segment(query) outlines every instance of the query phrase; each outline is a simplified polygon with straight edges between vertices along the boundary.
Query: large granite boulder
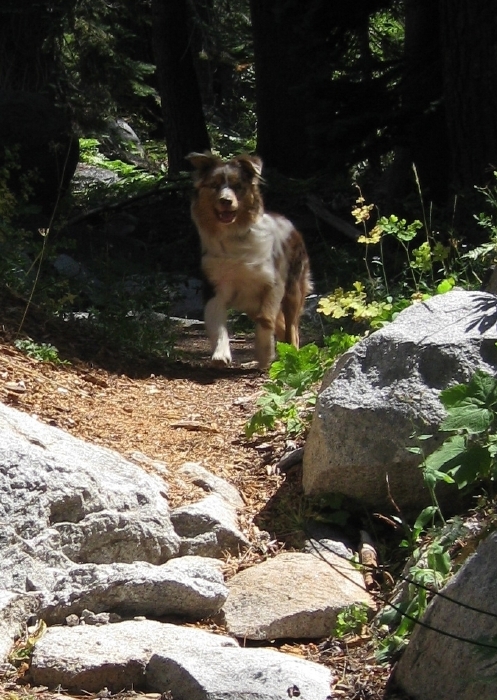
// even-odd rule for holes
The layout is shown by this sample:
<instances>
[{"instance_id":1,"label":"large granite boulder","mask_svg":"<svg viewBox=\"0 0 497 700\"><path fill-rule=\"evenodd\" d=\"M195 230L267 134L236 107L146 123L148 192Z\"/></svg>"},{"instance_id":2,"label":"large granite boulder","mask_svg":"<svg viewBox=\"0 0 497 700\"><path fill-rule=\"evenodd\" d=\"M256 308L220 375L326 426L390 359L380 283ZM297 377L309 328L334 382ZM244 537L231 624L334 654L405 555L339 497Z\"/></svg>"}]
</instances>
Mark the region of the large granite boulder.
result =
<instances>
[{"instance_id":1,"label":"large granite boulder","mask_svg":"<svg viewBox=\"0 0 497 700\"><path fill-rule=\"evenodd\" d=\"M3 565L0 571L0 589L22 592L32 592L41 597L41 610L47 610L64 599L63 591L72 587L74 596L85 598L83 588L94 589L99 578L98 567L106 565L105 579L112 582L114 578L109 569L114 566L118 582L133 574L125 568L138 561L160 566L179 553L180 539L172 526L166 494L167 487L163 480L148 474L113 451L89 444L18 411L0 404L0 549ZM150 576L149 587L170 579L169 574L142 567L139 572L142 581Z\"/></svg>"},{"instance_id":2,"label":"large granite boulder","mask_svg":"<svg viewBox=\"0 0 497 700\"><path fill-rule=\"evenodd\" d=\"M445 412L439 398L440 391L448 386L468 381L477 369L494 374L497 366L497 296L485 293L454 291L413 305L401 313L396 320L363 340L343 355L325 377L317 402L313 421L305 448L303 466L303 483L306 494L329 492L344 494L377 509L392 510L391 496L405 513L415 515L431 501L419 468L420 457L406 449L417 444L412 435L436 434ZM452 510L458 506L458 492L454 486L439 489L441 504ZM442 437L421 443L428 453L441 443Z\"/></svg>"}]
</instances>

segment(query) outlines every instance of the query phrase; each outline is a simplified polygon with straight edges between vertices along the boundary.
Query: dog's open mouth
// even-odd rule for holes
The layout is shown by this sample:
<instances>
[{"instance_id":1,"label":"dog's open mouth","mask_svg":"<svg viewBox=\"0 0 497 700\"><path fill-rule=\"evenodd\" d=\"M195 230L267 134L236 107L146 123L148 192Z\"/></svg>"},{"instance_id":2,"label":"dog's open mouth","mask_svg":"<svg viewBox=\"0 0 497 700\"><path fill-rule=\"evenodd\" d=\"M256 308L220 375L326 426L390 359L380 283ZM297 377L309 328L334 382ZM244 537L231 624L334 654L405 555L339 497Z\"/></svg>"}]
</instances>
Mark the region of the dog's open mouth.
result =
<instances>
[{"instance_id":1,"label":"dog's open mouth","mask_svg":"<svg viewBox=\"0 0 497 700\"><path fill-rule=\"evenodd\" d=\"M236 211L229 211L225 210L223 211L216 211L217 215L217 216L220 222L225 224L229 224L233 223L236 217Z\"/></svg>"}]
</instances>

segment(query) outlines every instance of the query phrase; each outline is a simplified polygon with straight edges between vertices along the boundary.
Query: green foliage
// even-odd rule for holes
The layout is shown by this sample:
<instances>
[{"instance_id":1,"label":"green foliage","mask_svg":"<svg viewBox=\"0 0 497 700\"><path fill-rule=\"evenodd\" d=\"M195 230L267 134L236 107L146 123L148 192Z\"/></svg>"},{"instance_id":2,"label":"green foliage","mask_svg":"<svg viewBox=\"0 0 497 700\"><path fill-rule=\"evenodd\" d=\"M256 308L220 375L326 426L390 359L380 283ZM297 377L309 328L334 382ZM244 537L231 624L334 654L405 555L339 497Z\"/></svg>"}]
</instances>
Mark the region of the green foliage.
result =
<instances>
[{"instance_id":1,"label":"green foliage","mask_svg":"<svg viewBox=\"0 0 497 700\"><path fill-rule=\"evenodd\" d=\"M334 629L332 636L341 639L350 634L359 634L368 623L369 615L369 607L364 603L356 603L348 606L338 613Z\"/></svg>"},{"instance_id":2,"label":"green foliage","mask_svg":"<svg viewBox=\"0 0 497 700\"><path fill-rule=\"evenodd\" d=\"M277 343L278 358L269 369L270 380L264 384L264 394L256 401L259 409L251 418L245 428L246 436L250 438L256 433L263 433L276 427L277 423L283 423L288 434L301 434L309 423L311 412L315 404L317 385L336 357L357 342L358 338L339 331L327 340L325 348L319 348L313 343L304 346L298 350L293 346L285 343Z\"/></svg>"},{"instance_id":3,"label":"green foliage","mask_svg":"<svg viewBox=\"0 0 497 700\"><path fill-rule=\"evenodd\" d=\"M62 246L65 253L71 246L71 240L52 237L50 229L40 229L37 233L18 225L18 217L31 215L28 190L15 197L7 186L9 170L5 168L0 174L0 274L4 283L15 296L25 300L26 307L35 302L40 310L48 315L58 315L67 319L74 309L81 310L81 303L92 304L87 321L89 336L96 338L96 346L111 347L117 354L170 358L174 352L174 330L169 318L169 311L171 287L163 275L151 273L140 261L123 260L119 256L99 255L94 259L91 278L82 276L72 279L63 278L51 264ZM83 152L85 161L117 171L122 181L120 192L140 192L142 187L156 187L156 177L119 161L111 161L100 154L97 140L83 140ZM17 348L38 360L61 364L57 349L50 345L28 339L16 341ZM78 201L84 203L89 201L86 191ZM15 169L16 163L14 155L10 167Z\"/></svg>"},{"instance_id":4,"label":"green foliage","mask_svg":"<svg viewBox=\"0 0 497 700\"><path fill-rule=\"evenodd\" d=\"M37 343L30 338L25 339L19 339L14 342L15 347L26 354L27 356L42 362L49 362L58 365L66 365L70 364L68 361L60 359L58 351L56 347L47 343Z\"/></svg>"},{"instance_id":5,"label":"green foliage","mask_svg":"<svg viewBox=\"0 0 497 700\"><path fill-rule=\"evenodd\" d=\"M19 637L16 641L13 648L8 657L9 662L16 667L18 667L28 662L32 654L36 644L44 635L47 629L47 625L43 620L39 620L34 629L30 628L23 637Z\"/></svg>"},{"instance_id":6,"label":"green foliage","mask_svg":"<svg viewBox=\"0 0 497 700\"><path fill-rule=\"evenodd\" d=\"M127 0L112 3L82 0L64 15L54 49L59 59L59 80L79 124L84 131L99 128L109 116L134 115L136 120L145 126L145 117L151 118L150 109L157 99L153 77L155 66L147 60L150 54L149 40L151 17L147 6L137 13L135 5Z\"/></svg>"},{"instance_id":7,"label":"green foliage","mask_svg":"<svg viewBox=\"0 0 497 700\"><path fill-rule=\"evenodd\" d=\"M416 301L425 299L434 294L445 293L453 288L456 283L457 276L454 271L454 259L457 255L457 246L453 241L451 245L443 245L418 219L410 223L405 219L392 215L378 218L376 223L369 231L367 226L374 208L374 204L366 204L364 198L360 195L352 212L357 224L363 227L365 233L358 238L358 242L365 245L365 262L367 278L364 282L357 280L349 291L339 288L319 300L318 311L328 317L335 319L350 318L365 328L374 330L393 320L398 313ZM383 243L386 236L393 237L405 255L405 263L399 279L391 290L383 253ZM424 227L426 238L415 247L411 247ZM379 246L379 254L369 261L369 248ZM372 272L372 262L381 275L374 276Z\"/></svg>"},{"instance_id":8,"label":"green foliage","mask_svg":"<svg viewBox=\"0 0 497 700\"><path fill-rule=\"evenodd\" d=\"M147 183L157 185L157 173L150 172L130 163L126 163L119 159L108 159L101 151L101 145L98 139L92 138L82 138L80 141L80 161L85 163L103 168L115 173L121 178L125 180L125 184L129 192L129 185L132 183Z\"/></svg>"},{"instance_id":9,"label":"green foliage","mask_svg":"<svg viewBox=\"0 0 497 700\"><path fill-rule=\"evenodd\" d=\"M468 383L451 387L441 392L440 399L448 414L439 427L441 431L449 434L439 448L425 458L423 465L425 479L434 490L437 481L455 482L460 490L479 481L484 481L490 489L497 478L497 380L483 371L477 371Z\"/></svg>"},{"instance_id":10,"label":"green foliage","mask_svg":"<svg viewBox=\"0 0 497 700\"><path fill-rule=\"evenodd\" d=\"M103 284L94 300L97 304L90 308L87 323L91 334L97 336L99 345L111 348L120 355L127 357L150 357L171 358L174 354L175 328L169 316L171 289L164 275L132 275L120 280L115 279L115 270L110 270L112 284Z\"/></svg>"},{"instance_id":11,"label":"green foliage","mask_svg":"<svg viewBox=\"0 0 497 700\"><path fill-rule=\"evenodd\" d=\"M347 292L340 288L335 289L334 292L320 299L317 310L324 315L336 319L340 319L350 316L353 321L365 323L368 327L375 329L392 320L403 309L411 304L407 299L400 299L396 301L389 295L382 299L368 301L368 292L363 283L356 281L353 285L353 289Z\"/></svg>"},{"instance_id":12,"label":"green foliage","mask_svg":"<svg viewBox=\"0 0 497 700\"><path fill-rule=\"evenodd\" d=\"M406 598L397 609L387 606L381 616L381 623L394 632L389 631L379 646L378 661L387 661L392 654L405 646L416 621L425 611L432 593L439 590L453 571L449 552L456 539L463 537L464 527L457 518L445 524L435 493L436 487L441 482L456 484L459 489L470 487L479 482L484 483L488 491L492 491L497 475L497 379L482 371L477 371L468 383L454 386L442 391L440 397L447 414L440 426L440 431L448 434L441 446L425 458L421 466L425 483L430 492L433 503L421 512L412 528L402 523L407 536L400 544L414 553L408 575L409 581ZM441 531L437 530L436 521L437 517L443 526ZM409 449L422 455L421 447ZM432 436L424 435L418 439L427 439Z\"/></svg>"},{"instance_id":13,"label":"green foliage","mask_svg":"<svg viewBox=\"0 0 497 700\"><path fill-rule=\"evenodd\" d=\"M463 257L470 261L478 263L484 272L485 270L497 260L497 171L493 171L494 183L484 188L475 188L483 195L487 207L487 211L478 213L474 217L477 221L479 226L485 230L489 237L488 241L468 251Z\"/></svg>"},{"instance_id":14,"label":"green foliage","mask_svg":"<svg viewBox=\"0 0 497 700\"><path fill-rule=\"evenodd\" d=\"M449 552L456 539L462 535L461 524L457 519L440 531L433 528L421 540L421 533L424 529L421 520L426 521L431 519L431 513L425 511L414 527L418 545L413 551L406 579L406 586L401 602L385 606L379 617L379 641L376 653L378 663L386 663L407 645L410 635L418 620L422 617L434 593L442 588L452 572L452 564Z\"/></svg>"}]
</instances>

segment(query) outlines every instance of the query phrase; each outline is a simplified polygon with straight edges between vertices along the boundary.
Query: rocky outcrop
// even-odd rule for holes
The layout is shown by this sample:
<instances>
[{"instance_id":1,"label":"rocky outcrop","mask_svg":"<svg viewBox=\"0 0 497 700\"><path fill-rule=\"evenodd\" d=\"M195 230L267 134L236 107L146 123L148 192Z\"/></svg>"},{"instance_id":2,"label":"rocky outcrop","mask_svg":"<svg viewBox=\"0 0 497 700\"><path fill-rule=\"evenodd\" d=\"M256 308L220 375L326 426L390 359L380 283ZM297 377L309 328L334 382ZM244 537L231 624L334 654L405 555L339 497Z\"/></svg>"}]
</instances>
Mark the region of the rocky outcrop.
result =
<instances>
[{"instance_id":1,"label":"rocky outcrop","mask_svg":"<svg viewBox=\"0 0 497 700\"><path fill-rule=\"evenodd\" d=\"M46 634L37 641L31 666L32 682L52 688L65 687L79 692L118 691L135 688L172 694L175 700L211 700L218 698L268 700L287 698L289 690L305 700L327 699L331 680L329 671L319 665L267 649L241 649L233 637L246 634L244 627L234 623L230 638L180 624L218 616L230 593L223 577L221 555L247 547L248 541L238 527L237 510L244 504L236 489L195 463L186 463L179 471L179 477L198 487L198 502L169 511L166 481L143 470L140 465L167 478L166 466L137 453L133 463L110 450L88 444L13 409L0 405L0 554L3 564L0 570L0 653L4 662L16 638L24 636L26 627L42 620L49 626ZM282 629L299 636L328 634L337 610L351 602L344 589L340 604L338 585L328 593L321 588L331 586L324 569L316 579L316 558L304 553L297 566L296 555L281 555L280 578L290 565L308 588L305 603L291 607L298 625L289 626L285 604L273 608L267 638ZM268 609L276 591L265 587L260 606ZM361 576L345 561L365 597ZM173 621L178 624L146 620L142 617ZM259 575L264 578L267 564L263 564Z\"/></svg>"},{"instance_id":2,"label":"rocky outcrop","mask_svg":"<svg viewBox=\"0 0 497 700\"><path fill-rule=\"evenodd\" d=\"M497 299L493 294L453 291L413 305L399 314L396 320L363 340L343 355L325 377L317 402L313 421L305 448L303 482L307 494L329 492L340 493L378 509L392 509L391 498L408 514L416 515L431 501L419 467L420 458L406 449L414 444L411 435L435 434L445 413L439 399L440 391L448 386L468 381L477 368L494 374L497 364ZM457 490L440 488L439 501L453 512L458 505ZM440 443L438 438L422 443L427 453Z\"/></svg>"},{"instance_id":3,"label":"rocky outcrop","mask_svg":"<svg viewBox=\"0 0 497 700\"><path fill-rule=\"evenodd\" d=\"M62 624L68 615L81 615L82 611L89 610L95 613L110 611L128 617L137 615L155 617L172 616L187 620L199 620L217 613L227 597L228 591L224 583L219 561L201 557L180 557L160 566L139 561L129 564L97 565L90 564L73 567L63 574L57 575L51 598L39 607L38 615L49 624Z\"/></svg>"}]
</instances>

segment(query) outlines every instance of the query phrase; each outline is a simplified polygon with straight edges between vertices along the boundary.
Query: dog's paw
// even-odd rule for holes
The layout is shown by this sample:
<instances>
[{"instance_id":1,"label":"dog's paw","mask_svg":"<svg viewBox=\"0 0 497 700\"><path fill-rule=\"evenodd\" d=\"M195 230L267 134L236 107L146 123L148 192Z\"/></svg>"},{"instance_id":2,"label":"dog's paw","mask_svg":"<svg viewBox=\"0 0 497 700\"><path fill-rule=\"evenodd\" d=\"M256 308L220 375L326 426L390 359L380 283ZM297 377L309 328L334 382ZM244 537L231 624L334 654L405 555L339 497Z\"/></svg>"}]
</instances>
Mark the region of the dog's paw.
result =
<instances>
[{"instance_id":1,"label":"dog's paw","mask_svg":"<svg viewBox=\"0 0 497 700\"><path fill-rule=\"evenodd\" d=\"M225 368L231 366L231 356L222 355L217 353L212 356L211 361L211 366L219 368Z\"/></svg>"}]
</instances>

